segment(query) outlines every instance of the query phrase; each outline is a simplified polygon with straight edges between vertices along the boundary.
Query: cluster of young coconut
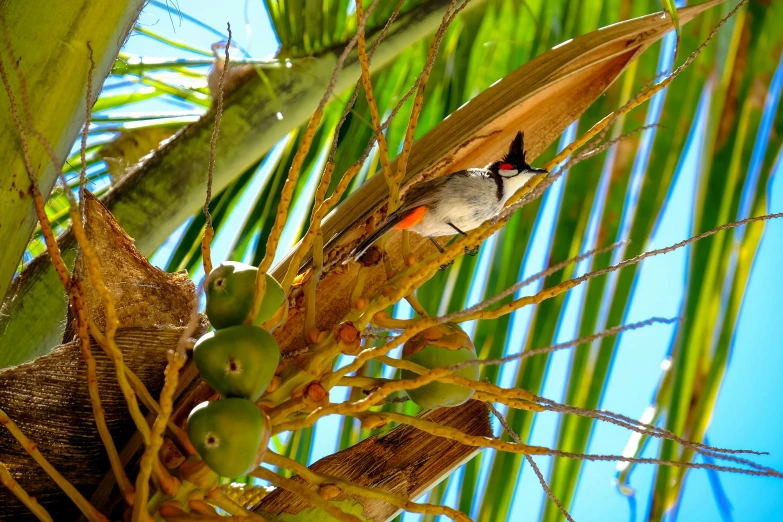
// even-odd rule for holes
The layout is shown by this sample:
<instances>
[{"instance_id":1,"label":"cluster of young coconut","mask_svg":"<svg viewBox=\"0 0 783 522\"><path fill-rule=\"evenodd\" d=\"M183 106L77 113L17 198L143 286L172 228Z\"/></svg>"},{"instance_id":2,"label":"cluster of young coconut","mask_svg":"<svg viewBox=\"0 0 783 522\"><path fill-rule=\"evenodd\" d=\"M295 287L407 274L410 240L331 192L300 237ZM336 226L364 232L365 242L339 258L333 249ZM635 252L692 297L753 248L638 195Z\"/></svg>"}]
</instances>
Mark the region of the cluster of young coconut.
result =
<instances>
[{"instance_id":1,"label":"cluster of young coconut","mask_svg":"<svg viewBox=\"0 0 783 522\"><path fill-rule=\"evenodd\" d=\"M201 403L192 410L187 421L188 435L199 456L212 471L224 477L242 477L258 465L259 450L270 430L267 419L256 403L269 387L280 361L280 351L274 337L261 326L275 315L284 303L285 296L279 283L267 273L266 289L261 308L252 324L244 324L252 305L257 268L237 262L225 262L211 271L206 282L206 314L215 330L204 335L196 343L193 350L194 362L204 380L220 395L220 399ZM403 346L403 359L427 369L432 369L477 360L476 352L470 337L457 324L447 323L422 331ZM463 404L472 397L474 390L457 384L433 382L422 387L407 391L409 398L422 408L454 407ZM479 378L479 365L472 365L457 370L454 374L474 381ZM409 370L402 370L403 379L414 379L417 375Z\"/></svg>"},{"instance_id":2,"label":"cluster of young coconut","mask_svg":"<svg viewBox=\"0 0 783 522\"><path fill-rule=\"evenodd\" d=\"M244 324L252 305L257 268L237 262L225 262L211 271L206 282L206 314L215 330L202 336L194 346L193 358L200 375L222 397L218 400L201 403L192 410L187 420L187 431L191 442L202 459L215 473L227 477L239 477L245 475L259 464L257 460L258 451L269 428L265 416L255 404L271 383L280 359L279 347L273 336L260 326L272 318L284 303L285 298L282 288L274 278L266 274L266 290L260 310L252 324Z\"/></svg>"}]
</instances>

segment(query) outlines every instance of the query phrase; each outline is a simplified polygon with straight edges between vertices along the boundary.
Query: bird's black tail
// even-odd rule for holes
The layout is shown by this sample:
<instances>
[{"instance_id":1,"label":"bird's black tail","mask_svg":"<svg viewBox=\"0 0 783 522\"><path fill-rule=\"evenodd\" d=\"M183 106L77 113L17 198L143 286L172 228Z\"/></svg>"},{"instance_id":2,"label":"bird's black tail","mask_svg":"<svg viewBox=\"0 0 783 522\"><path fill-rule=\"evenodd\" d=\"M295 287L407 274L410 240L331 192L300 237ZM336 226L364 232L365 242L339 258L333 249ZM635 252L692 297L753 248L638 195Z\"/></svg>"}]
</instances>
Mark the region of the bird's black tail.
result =
<instances>
[{"instance_id":1,"label":"bird's black tail","mask_svg":"<svg viewBox=\"0 0 783 522\"><path fill-rule=\"evenodd\" d=\"M344 262L345 263L358 260L375 242L388 232L402 220L404 216L400 212L396 212L386 217L388 218L375 230L368 236L361 241L351 252Z\"/></svg>"}]
</instances>

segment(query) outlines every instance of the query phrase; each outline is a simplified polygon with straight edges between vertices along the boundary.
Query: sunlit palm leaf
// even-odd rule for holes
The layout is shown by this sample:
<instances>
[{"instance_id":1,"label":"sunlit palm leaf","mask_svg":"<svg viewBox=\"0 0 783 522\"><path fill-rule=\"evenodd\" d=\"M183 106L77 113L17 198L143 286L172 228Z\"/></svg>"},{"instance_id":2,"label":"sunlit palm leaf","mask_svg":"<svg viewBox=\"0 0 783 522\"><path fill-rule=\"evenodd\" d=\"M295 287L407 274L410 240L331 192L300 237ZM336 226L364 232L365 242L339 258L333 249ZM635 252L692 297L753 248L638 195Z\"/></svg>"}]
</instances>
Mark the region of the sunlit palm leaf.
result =
<instances>
[{"instance_id":1,"label":"sunlit palm leaf","mask_svg":"<svg viewBox=\"0 0 783 522\"><path fill-rule=\"evenodd\" d=\"M316 54L345 42L355 33L356 23L353 0L325 0L321 2L302 0L264 0L276 33L281 44L281 55L286 56L307 56ZM381 0L369 18L367 27L369 32L384 25L396 7L397 1L385 1ZM403 7L403 12L407 12L423 1L421 0L408 0ZM372 0L365 0L365 6L369 6Z\"/></svg>"},{"instance_id":2,"label":"sunlit palm leaf","mask_svg":"<svg viewBox=\"0 0 783 522\"><path fill-rule=\"evenodd\" d=\"M627 154L620 154L612 169L612 177L599 231L599 241L608 242L618 239L630 238L631 242L624 256L630 257L643 251L651 230L665 198L666 190L674 173L677 158L683 149L686 132L656 133L656 139L670 155L656 155L656 162L645 168L648 173L637 202L625 202L634 163ZM598 406L609 374L616 340L607 339L593 347L581 346L575 349L572 359L566 398L566 403L594 408ZM605 295L607 279L602 278L589 283L581 315L580 336L604 328L597 321L604 320L606 326L621 324L631 295L636 267L631 267L621 273L611 294ZM687 128L693 117L703 76L695 77L694 71L689 71L679 89L670 89L666 94L684 98L676 106L666 105L661 116L661 123L668 128ZM561 421L558 437L558 448L564 451L586 451L592 423L587 419L564 417ZM581 463L570 459L556 459L551 476L552 491L565 502L570 502L575 491ZM709 30L718 19L711 13L706 13L701 22L683 30L683 49L690 50L703 39L705 30ZM655 74L656 58L651 54L652 60L640 61L640 78L633 91ZM635 211L629 221L630 229L623 238L620 229L620 216ZM562 515L547 504L545 514L546 520L557 520ZM600 319L601 302L612 303L607 319ZM613 253L596 257L595 264L601 266L608 264ZM629 130L642 124L636 113L636 119L626 122L625 127Z\"/></svg>"}]
</instances>

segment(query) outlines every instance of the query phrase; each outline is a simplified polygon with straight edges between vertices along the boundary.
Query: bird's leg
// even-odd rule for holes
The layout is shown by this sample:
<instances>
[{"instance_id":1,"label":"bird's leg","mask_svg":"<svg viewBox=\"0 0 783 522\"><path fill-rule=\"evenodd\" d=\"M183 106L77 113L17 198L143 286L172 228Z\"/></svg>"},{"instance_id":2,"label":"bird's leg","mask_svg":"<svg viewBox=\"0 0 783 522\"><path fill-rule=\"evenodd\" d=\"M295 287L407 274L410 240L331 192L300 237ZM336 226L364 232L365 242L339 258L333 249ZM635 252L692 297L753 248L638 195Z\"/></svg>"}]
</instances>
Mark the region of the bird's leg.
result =
<instances>
[{"instance_id":1,"label":"bird's leg","mask_svg":"<svg viewBox=\"0 0 783 522\"><path fill-rule=\"evenodd\" d=\"M444 249L440 245L432 236L428 236L430 240L438 250L441 254L444 253ZM446 269L455 262L452 260L448 263L440 266L440 270L442 271Z\"/></svg>"},{"instance_id":2,"label":"bird's leg","mask_svg":"<svg viewBox=\"0 0 783 522\"><path fill-rule=\"evenodd\" d=\"M480 246L477 246L472 249L465 247L465 252L467 255L474 256L478 254ZM467 236L467 234L461 230L452 223L448 222L447 224L451 227L458 233L463 236Z\"/></svg>"},{"instance_id":3,"label":"bird's leg","mask_svg":"<svg viewBox=\"0 0 783 522\"><path fill-rule=\"evenodd\" d=\"M430 241L431 241L441 254L444 253L444 250L434 238L435 237L429 236L428 237Z\"/></svg>"}]
</instances>

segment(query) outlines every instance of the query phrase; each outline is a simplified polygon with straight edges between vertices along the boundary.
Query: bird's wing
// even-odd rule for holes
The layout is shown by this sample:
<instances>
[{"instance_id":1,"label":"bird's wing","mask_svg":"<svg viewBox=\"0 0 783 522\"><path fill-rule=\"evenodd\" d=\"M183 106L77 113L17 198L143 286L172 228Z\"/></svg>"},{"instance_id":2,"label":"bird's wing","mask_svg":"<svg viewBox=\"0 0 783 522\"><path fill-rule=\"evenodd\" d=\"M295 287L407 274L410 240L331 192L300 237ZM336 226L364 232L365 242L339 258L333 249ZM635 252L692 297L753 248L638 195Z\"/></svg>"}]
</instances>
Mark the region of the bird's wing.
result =
<instances>
[{"instance_id":1,"label":"bird's wing","mask_svg":"<svg viewBox=\"0 0 783 522\"><path fill-rule=\"evenodd\" d=\"M430 206L437 201L439 194L439 190L454 176L463 174L461 172L457 172L420 183L414 185L405 193L402 204L395 213L405 214L410 211L421 206Z\"/></svg>"},{"instance_id":2,"label":"bird's wing","mask_svg":"<svg viewBox=\"0 0 783 522\"><path fill-rule=\"evenodd\" d=\"M349 256L348 260L355 260L362 256L377 240L405 219L414 209L432 206L437 200L440 189L454 176L462 173L457 173L444 176L413 185L405 194L402 204L396 211L386 216L385 220L368 236L363 239L354 249Z\"/></svg>"}]
</instances>

